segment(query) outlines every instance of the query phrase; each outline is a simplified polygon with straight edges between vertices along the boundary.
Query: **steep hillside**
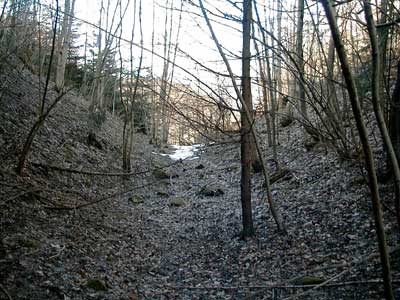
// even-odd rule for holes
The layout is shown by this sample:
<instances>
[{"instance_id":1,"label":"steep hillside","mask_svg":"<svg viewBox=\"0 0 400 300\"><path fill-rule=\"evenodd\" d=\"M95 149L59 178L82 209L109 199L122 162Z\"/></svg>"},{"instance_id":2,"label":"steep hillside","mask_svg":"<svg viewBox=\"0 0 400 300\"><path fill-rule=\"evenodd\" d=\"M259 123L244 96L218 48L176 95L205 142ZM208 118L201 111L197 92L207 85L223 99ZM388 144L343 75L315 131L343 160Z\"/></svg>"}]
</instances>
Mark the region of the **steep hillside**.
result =
<instances>
[{"instance_id":1,"label":"steep hillside","mask_svg":"<svg viewBox=\"0 0 400 300\"><path fill-rule=\"evenodd\" d=\"M272 185L274 198L284 219L288 234L278 233L265 200L262 178L257 173L253 177L253 208L257 236L246 241L239 239L241 224L239 145L230 143L207 145L196 153L197 158L174 161L159 152L173 153L173 148L159 150L148 144L146 136L138 135L135 146L133 175L121 178L121 120L108 114L100 127L88 113L88 103L74 92L68 94L51 115L36 138L24 177L17 177L14 172L17 157L38 108L37 78L29 74L10 74L0 79L3 83L0 100L0 148L2 160L0 179L1 230L0 235L0 299L272 299L288 299L297 294L299 299L379 299L382 295L381 274L370 202L360 165L352 161L339 162L335 154L318 146L308 152L304 147L301 127L297 124L280 129L279 159L289 172ZM390 245L395 245L397 238L393 212L385 208L385 218ZM394 284L399 298L400 267L399 251L392 251ZM391 206L391 190L383 184L382 190L387 206ZM94 132L100 147L91 146L87 138L90 132ZM277 171L269 159L271 173ZM50 92L48 103L56 96Z\"/></svg>"}]
</instances>

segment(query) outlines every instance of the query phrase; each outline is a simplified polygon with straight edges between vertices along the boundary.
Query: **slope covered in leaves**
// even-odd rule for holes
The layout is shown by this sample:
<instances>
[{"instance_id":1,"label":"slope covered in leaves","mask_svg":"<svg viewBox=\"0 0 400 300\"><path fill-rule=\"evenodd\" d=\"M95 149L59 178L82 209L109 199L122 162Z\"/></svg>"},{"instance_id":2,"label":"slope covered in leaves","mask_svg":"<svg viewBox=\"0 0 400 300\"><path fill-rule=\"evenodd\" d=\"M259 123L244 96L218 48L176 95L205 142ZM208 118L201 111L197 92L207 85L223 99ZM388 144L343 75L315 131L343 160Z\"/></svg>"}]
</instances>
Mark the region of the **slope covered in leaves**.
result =
<instances>
[{"instance_id":1,"label":"slope covered in leaves","mask_svg":"<svg viewBox=\"0 0 400 300\"><path fill-rule=\"evenodd\" d=\"M97 126L87 112L88 102L72 93L67 96L50 117L36 139L25 177L17 177L13 171L21 145L34 119L39 96L35 87L37 79L28 74L3 77L4 86L0 100L1 185L0 278L1 288L0 299L7 299L6 292L14 299L269 299L287 299L297 294L300 299L377 299L382 295L380 268L368 192L357 162L339 162L334 154L318 146L310 151L305 151L301 127L296 124L280 130L279 161L290 171L272 185L274 198L284 219L289 234L283 235L277 231L265 201L262 178L257 173L253 175L253 209L257 236L246 241L239 239L241 224L239 145L226 143L206 146L197 152L198 159L173 161L159 152L173 153L174 149L156 149L148 144L145 136L136 135L133 174L127 177L102 175L97 173L119 173L121 164L120 152L122 121L108 114L102 126ZM384 210L390 244L395 245L394 216L388 208ZM400 287L399 251L392 251L395 287ZM102 149L89 145L87 138L94 131ZM383 185L382 194L390 207L391 189ZM329 279L325 286L311 290L303 285L320 283ZM275 173L275 166L270 162L270 172ZM54 99L55 93L51 92L48 101ZM265 147L266 154L271 152Z\"/></svg>"}]
</instances>

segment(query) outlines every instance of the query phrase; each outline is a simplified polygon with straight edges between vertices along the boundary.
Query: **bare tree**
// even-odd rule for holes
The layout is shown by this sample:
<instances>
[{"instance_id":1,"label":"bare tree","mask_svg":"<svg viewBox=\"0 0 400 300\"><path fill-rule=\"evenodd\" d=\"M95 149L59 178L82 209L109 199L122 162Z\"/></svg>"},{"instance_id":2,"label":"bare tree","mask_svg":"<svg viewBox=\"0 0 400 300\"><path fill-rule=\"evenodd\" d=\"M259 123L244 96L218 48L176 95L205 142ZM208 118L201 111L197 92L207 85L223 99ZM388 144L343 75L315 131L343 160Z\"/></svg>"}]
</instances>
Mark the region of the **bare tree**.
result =
<instances>
[{"instance_id":1,"label":"bare tree","mask_svg":"<svg viewBox=\"0 0 400 300\"><path fill-rule=\"evenodd\" d=\"M242 111L250 124L251 124L252 116L246 103L243 98L243 96L239 89L234 75L230 65L222 48L216 36L203 4L202 0L199 0L201 10L210 32L213 40L217 48L220 55L223 60L229 74L236 95L242 107ZM270 186L269 177L261 150L257 140L256 132L254 126L250 126L251 133L253 137L257 154L261 164L264 178L267 195L267 199L269 204L272 215L275 221L279 231L285 231L285 227L284 227L279 214L276 208L276 204L273 200Z\"/></svg>"},{"instance_id":2,"label":"bare tree","mask_svg":"<svg viewBox=\"0 0 400 300\"><path fill-rule=\"evenodd\" d=\"M27 158L31 150L34 139L40 129L44 123L47 117L55 106L61 100L64 95L63 93L58 96L47 108L45 107L48 89L49 84L51 75L51 71L55 49L56 38L57 34L57 27L59 16L59 9L58 0L56 2L56 7L55 18L53 28L53 33L52 46L50 54L49 62L44 91L42 96L39 114L26 139L21 153L19 157L17 168L17 172L19 175L23 175L24 170Z\"/></svg>"}]
</instances>

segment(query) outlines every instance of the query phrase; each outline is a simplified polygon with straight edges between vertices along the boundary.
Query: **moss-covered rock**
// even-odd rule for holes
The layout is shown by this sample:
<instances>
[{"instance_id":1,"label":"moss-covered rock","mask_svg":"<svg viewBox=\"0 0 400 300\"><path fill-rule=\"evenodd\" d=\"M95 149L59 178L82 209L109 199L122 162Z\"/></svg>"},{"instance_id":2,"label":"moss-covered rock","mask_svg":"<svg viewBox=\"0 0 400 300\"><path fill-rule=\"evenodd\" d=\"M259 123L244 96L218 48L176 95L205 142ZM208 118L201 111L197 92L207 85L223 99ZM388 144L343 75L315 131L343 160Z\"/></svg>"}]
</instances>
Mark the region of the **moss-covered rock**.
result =
<instances>
[{"instance_id":1,"label":"moss-covered rock","mask_svg":"<svg viewBox=\"0 0 400 300\"><path fill-rule=\"evenodd\" d=\"M198 193L199 195L209 197L214 197L223 195L224 193L223 189L219 186L210 184L212 185L204 185Z\"/></svg>"},{"instance_id":2,"label":"moss-covered rock","mask_svg":"<svg viewBox=\"0 0 400 300\"><path fill-rule=\"evenodd\" d=\"M38 248L40 244L40 242L36 240L28 238L22 238L19 240L19 244L21 247L30 248Z\"/></svg>"},{"instance_id":3,"label":"moss-covered rock","mask_svg":"<svg viewBox=\"0 0 400 300\"><path fill-rule=\"evenodd\" d=\"M144 201L143 197L136 195L132 195L134 196L130 196L128 199L129 202L135 205L143 203Z\"/></svg>"},{"instance_id":4,"label":"moss-covered rock","mask_svg":"<svg viewBox=\"0 0 400 300\"><path fill-rule=\"evenodd\" d=\"M361 175L357 176L356 176L351 179L350 184L353 186L359 185L363 185L367 183L365 177Z\"/></svg>"},{"instance_id":5,"label":"moss-covered rock","mask_svg":"<svg viewBox=\"0 0 400 300\"><path fill-rule=\"evenodd\" d=\"M156 179L169 179L170 177L168 173L167 171L166 173L166 170L159 168L157 168L152 171L153 175Z\"/></svg>"},{"instance_id":6,"label":"moss-covered rock","mask_svg":"<svg viewBox=\"0 0 400 300\"><path fill-rule=\"evenodd\" d=\"M106 291L107 289L107 288L106 284L102 281L98 279L89 279L87 282L87 286L92 289L96 291Z\"/></svg>"},{"instance_id":7,"label":"moss-covered rock","mask_svg":"<svg viewBox=\"0 0 400 300\"><path fill-rule=\"evenodd\" d=\"M185 205L186 203L187 202L185 198L179 197L175 197L170 200L170 206L180 207Z\"/></svg>"},{"instance_id":8,"label":"moss-covered rock","mask_svg":"<svg viewBox=\"0 0 400 300\"><path fill-rule=\"evenodd\" d=\"M161 197L168 198L169 196L169 194L167 192L159 191L158 190L157 195Z\"/></svg>"}]
</instances>

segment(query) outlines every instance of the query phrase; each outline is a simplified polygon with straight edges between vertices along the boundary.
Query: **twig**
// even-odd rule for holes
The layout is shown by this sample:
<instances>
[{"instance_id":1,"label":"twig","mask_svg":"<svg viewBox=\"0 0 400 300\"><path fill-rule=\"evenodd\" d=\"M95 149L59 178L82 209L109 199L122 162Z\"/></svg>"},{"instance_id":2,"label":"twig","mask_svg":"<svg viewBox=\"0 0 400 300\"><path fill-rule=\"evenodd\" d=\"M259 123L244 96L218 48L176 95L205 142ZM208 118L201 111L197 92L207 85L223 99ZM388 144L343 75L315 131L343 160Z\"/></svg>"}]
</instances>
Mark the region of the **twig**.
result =
<instances>
[{"instance_id":1,"label":"twig","mask_svg":"<svg viewBox=\"0 0 400 300\"><path fill-rule=\"evenodd\" d=\"M63 251L64 251L66 247L64 244L63 246L59 251L58 253L54 255L49 257L49 260L53 259L60 256Z\"/></svg>"},{"instance_id":2,"label":"twig","mask_svg":"<svg viewBox=\"0 0 400 300\"><path fill-rule=\"evenodd\" d=\"M8 292L2 285L1 283L0 286L0 290L6 295L9 300L13 300L13 299Z\"/></svg>"},{"instance_id":3,"label":"twig","mask_svg":"<svg viewBox=\"0 0 400 300\"><path fill-rule=\"evenodd\" d=\"M20 197L30 193L37 195L36 193L42 190L38 188L39 189L30 190L21 188L23 191L20 193L16 195L9 198L1 203L0 204L1 205L5 205L10 202L14 200L19 198Z\"/></svg>"},{"instance_id":4,"label":"twig","mask_svg":"<svg viewBox=\"0 0 400 300\"><path fill-rule=\"evenodd\" d=\"M398 26L400 22L400 17L392 21L386 23L378 24L377 23L376 28L381 28L390 26L395 25L397 25Z\"/></svg>"}]
</instances>

